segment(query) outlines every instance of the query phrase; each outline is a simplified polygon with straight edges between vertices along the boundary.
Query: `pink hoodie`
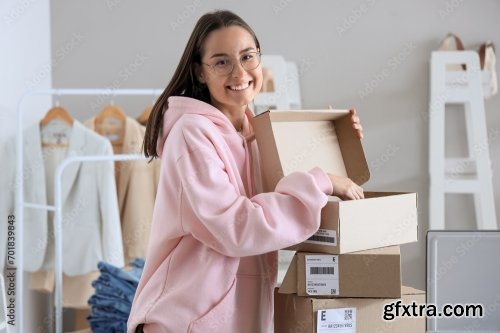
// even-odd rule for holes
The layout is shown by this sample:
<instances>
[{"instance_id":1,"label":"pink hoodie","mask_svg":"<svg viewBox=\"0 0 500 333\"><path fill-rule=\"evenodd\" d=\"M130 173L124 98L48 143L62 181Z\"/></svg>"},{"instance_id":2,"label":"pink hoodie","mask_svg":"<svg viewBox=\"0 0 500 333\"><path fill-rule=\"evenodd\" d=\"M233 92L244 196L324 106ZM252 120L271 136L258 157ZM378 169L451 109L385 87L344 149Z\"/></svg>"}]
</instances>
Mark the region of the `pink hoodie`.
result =
<instances>
[{"instance_id":1,"label":"pink hoodie","mask_svg":"<svg viewBox=\"0 0 500 333\"><path fill-rule=\"evenodd\" d=\"M201 333L268 333L273 313L273 293L277 272L277 250L305 240L319 229L320 212L332 190L331 181L321 169L316 168L307 173L297 172L283 178L276 187L275 192L259 194L260 175L258 165L258 155L251 125L252 112L248 109L242 134L238 133L228 118L211 105L195 99L184 97L170 97L164 119L162 136L158 143L158 150L161 154L161 176L154 211L146 263L134 300L128 323L128 333L134 333L138 324L145 323L145 333L179 333L184 332Z\"/></svg>"}]
</instances>

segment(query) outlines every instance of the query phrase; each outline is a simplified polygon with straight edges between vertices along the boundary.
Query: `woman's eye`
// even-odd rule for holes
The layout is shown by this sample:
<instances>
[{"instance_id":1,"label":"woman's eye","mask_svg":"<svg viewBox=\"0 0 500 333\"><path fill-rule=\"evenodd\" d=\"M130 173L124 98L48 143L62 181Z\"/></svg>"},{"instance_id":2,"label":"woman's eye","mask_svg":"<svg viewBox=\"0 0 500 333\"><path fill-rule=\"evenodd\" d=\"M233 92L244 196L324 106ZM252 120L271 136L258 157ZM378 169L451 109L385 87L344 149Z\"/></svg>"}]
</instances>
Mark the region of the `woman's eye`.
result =
<instances>
[{"instance_id":1,"label":"woman's eye","mask_svg":"<svg viewBox=\"0 0 500 333\"><path fill-rule=\"evenodd\" d=\"M215 64L215 66L220 67L222 67L228 65L230 61L227 59L220 59L222 60L218 60Z\"/></svg>"},{"instance_id":2,"label":"woman's eye","mask_svg":"<svg viewBox=\"0 0 500 333\"><path fill-rule=\"evenodd\" d=\"M251 61L253 59L254 55L252 54L244 54L242 57L242 61Z\"/></svg>"}]
</instances>

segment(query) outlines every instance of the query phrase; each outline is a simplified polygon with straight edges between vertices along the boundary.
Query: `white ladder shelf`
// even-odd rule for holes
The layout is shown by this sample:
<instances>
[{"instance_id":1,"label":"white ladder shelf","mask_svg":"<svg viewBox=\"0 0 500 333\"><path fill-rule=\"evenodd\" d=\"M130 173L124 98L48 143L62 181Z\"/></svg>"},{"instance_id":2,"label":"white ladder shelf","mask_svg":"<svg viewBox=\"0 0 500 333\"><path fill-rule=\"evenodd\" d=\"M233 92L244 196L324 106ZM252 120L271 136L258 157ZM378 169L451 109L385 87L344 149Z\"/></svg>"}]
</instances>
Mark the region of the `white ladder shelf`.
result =
<instances>
[{"instance_id":1,"label":"white ladder shelf","mask_svg":"<svg viewBox=\"0 0 500 333\"><path fill-rule=\"evenodd\" d=\"M476 214L476 223L478 230L497 229L492 177L485 113L483 87L483 74L480 69L478 53L471 51L438 51L432 52L431 61L431 83L429 117L430 126L429 133L430 210L429 229L434 230L445 230L445 193L452 193L473 194ZM464 158L445 158L445 110L446 104L460 104L464 105L468 147L468 156ZM447 64L466 64L466 70L460 71L446 71Z\"/></svg>"}]
</instances>

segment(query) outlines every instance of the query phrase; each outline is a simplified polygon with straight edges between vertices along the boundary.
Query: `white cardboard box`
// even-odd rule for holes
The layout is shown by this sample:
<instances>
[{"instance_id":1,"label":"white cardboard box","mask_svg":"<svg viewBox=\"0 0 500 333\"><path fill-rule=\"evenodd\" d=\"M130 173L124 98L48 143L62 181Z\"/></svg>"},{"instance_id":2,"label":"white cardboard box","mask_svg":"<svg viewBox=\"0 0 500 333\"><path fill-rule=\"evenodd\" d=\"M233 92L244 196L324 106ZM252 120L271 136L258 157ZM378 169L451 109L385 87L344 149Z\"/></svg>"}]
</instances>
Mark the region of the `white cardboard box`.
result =
<instances>
[{"instance_id":1,"label":"white cardboard box","mask_svg":"<svg viewBox=\"0 0 500 333\"><path fill-rule=\"evenodd\" d=\"M341 176L347 176L360 186L369 179L370 174L361 143L353 130L348 110L324 110L322 111L269 111L256 116L252 122L259 147L262 168L264 191L273 191L281 178L295 171L307 171L317 166L329 173ZM323 211L320 229L310 240L287 249L335 254L346 253L413 242L418 241L417 220L417 193L369 192L365 192L365 199L344 201L332 196Z\"/></svg>"}]
</instances>

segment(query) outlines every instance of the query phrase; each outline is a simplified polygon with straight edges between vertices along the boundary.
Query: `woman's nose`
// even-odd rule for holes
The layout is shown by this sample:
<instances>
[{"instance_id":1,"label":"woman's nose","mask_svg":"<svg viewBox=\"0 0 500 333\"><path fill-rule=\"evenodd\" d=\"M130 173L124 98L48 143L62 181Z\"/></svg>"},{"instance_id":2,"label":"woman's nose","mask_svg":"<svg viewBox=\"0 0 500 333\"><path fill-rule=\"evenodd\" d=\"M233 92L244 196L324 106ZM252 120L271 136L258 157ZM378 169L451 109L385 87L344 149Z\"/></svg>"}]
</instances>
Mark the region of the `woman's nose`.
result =
<instances>
[{"instance_id":1,"label":"woman's nose","mask_svg":"<svg viewBox=\"0 0 500 333\"><path fill-rule=\"evenodd\" d=\"M239 77L243 75L246 70L244 69L239 61L238 61L234 63L234 65L232 73L231 72L232 77Z\"/></svg>"}]
</instances>

